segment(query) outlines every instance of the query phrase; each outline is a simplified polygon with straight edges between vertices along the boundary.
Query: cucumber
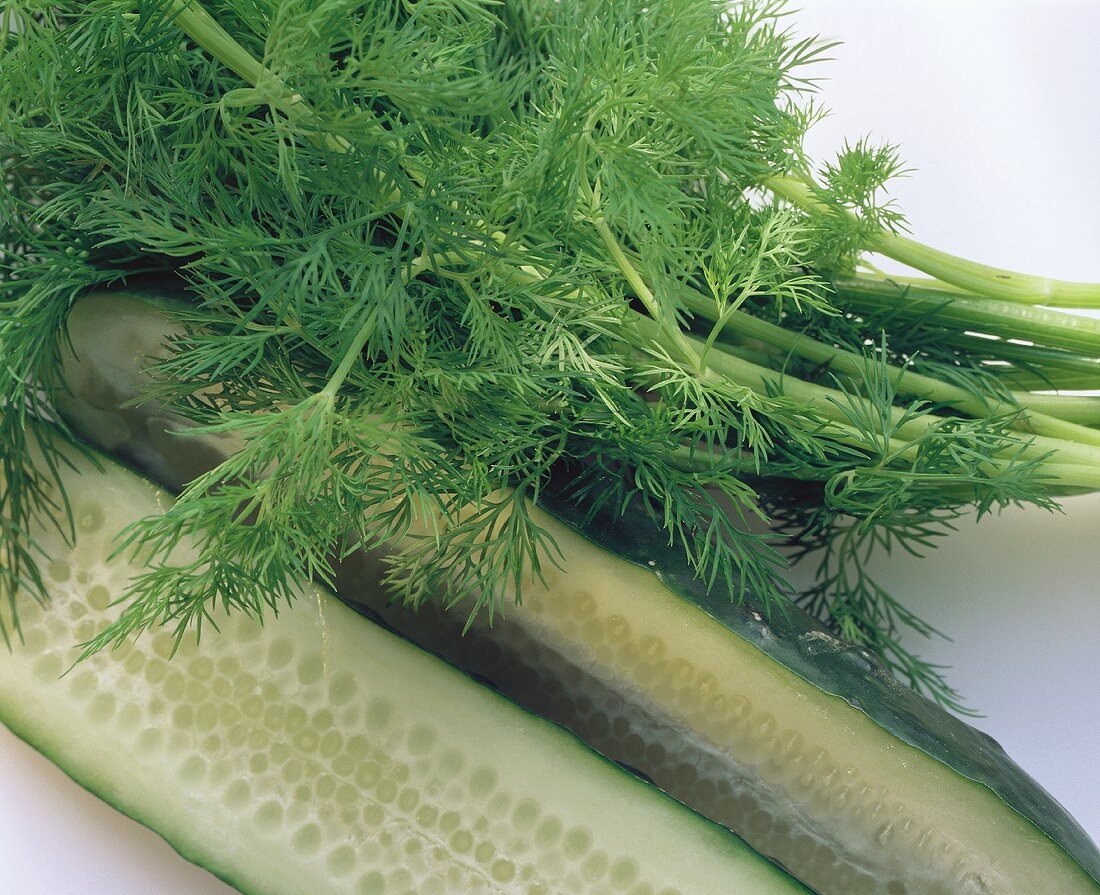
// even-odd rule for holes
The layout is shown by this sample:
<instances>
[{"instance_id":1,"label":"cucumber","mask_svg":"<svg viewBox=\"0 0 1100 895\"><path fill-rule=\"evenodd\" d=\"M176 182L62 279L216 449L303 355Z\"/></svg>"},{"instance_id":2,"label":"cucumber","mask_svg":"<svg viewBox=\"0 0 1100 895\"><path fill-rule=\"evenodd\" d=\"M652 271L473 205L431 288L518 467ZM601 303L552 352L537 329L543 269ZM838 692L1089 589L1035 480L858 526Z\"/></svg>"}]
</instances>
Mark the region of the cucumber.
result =
<instances>
[{"instance_id":1,"label":"cucumber","mask_svg":"<svg viewBox=\"0 0 1100 895\"><path fill-rule=\"evenodd\" d=\"M182 854L247 893L270 895L440 895L458 893L686 895L739 892L749 895L806 895L801 886L733 836L589 751L569 733L529 713L354 612L318 588L305 586L294 606L261 625L248 617L213 618L222 631L208 630L198 648L188 637L173 658L171 636L163 631L79 664L66 675L77 644L113 617L112 603L136 568L110 556L112 534L142 516L162 511L171 498L109 460L98 467L74 451L62 480L73 506L77 535L71 546L52 528L33 532L49 558L46 572L52 601L44 609L27 600L22 608L24 642L0 654L0 720L96 794L164 836Z\"/></svg>"},{"instance_id":2,"label":"cucumber","mask_svg":"<svg viewBox=\"0 0 1100 895\"><path fill-rule=\"evenodd\" d=\"M1100 855L1079 826L990 739L902 687L875 660L840 643L799 611L769 621L751 599L738 607L702 590L681 559L644 521L602 518L588 524L572 515L565 501L550 502L559 518L541 517L563 550L566 574L548 573L545 588L529 588L524 601L491 627L482 618L461 638L464 616L425 606L416 617L386 602L376 587L378 557L360 553L339 568L338 593L367 604L392 626L494 684L510 697L573 729L602 753L641 772L676 797L735 831L825 895L1100 893ZM79 362L70 360L70 381L94 379L99 319L119 320L122 301L155 345L158 331L153 311L131 298L101 296L88 303L74 343L90 346ZM141 439L122 439L113 446L133 454L143 448ZM157 461L170 467L181 442Z\"/></svg>"},{"instance_id":3,"label":"cucumber","mask_svg":"<svg viewBox=\"0 0 1100 895\"><path fill-rule=\"evenodd\" d=\"M706 594L664 537L645 522L601 519L585 524L557 502L558 518L540 518L562 549L566 573L549 573L545 589L528 588L524 601L491 629L483 619L461 638L462 616L429 605L415 615L366 597L385 620L460 666L494 682L507 696L573 729L594 748L642 773L678 799L732 829L817 891L831 895L1024 895L1028 893L1099 893L1100 856L1086 834L993 740L901 686L877 660L836 640L800 611L769 619L750 601L738 606ZM361 554L357 569L342 569L337 592L358 599L377 559Z\"/></svg>"}]
</instances>

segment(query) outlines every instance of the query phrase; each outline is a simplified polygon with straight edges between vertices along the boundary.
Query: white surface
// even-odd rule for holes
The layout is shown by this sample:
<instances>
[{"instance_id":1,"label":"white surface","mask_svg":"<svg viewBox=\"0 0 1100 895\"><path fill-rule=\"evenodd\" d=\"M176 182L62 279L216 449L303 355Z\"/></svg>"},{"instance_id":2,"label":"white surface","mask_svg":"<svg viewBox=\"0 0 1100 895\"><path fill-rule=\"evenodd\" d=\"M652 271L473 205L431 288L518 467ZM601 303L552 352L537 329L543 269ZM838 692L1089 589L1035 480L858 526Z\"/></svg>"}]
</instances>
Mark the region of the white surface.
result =
<instances>
[{"instance_id":1,"label":"white surface","mask_svg":"<svg viewBox=\"0 0 1100 895\"><path fill-rule=\"evenodd\" d=\"M1100 280L1100 70L1094 59L1100 35L1100 6L1085 2L916 2L869 0L805 0L792 20L801 32L845 39L832 62L820 67L823 99L834 115L819 127L810 144L819 158L846 138L869 134L901 144L905 159L919 171L895 190L919 239L987 263L1068 279ZM951 679L987 717L978 725L996 737L1021 764L1074 813L1094 838L1100 838L1100 687L1095 686L1100 657L1097 543L1100 538L1100 497L1069 501L1064 516L1019 510L963 528L927 561L897 557L882 565L882 578L956 640L928 645L927 653L955 667ZM226 895L231 889L178 857L159 838L101 804L7 732L0 729L0 894L9 895Z\"/></svg>"}]
</instances>

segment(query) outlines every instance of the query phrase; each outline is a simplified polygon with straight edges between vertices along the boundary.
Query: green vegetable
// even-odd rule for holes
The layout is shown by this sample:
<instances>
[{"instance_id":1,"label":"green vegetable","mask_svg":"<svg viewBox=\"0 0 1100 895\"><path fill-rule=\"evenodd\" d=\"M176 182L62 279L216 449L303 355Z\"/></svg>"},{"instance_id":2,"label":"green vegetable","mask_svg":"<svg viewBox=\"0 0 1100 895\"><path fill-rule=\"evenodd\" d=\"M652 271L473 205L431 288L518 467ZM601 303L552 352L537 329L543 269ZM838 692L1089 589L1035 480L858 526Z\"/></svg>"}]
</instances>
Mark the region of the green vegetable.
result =
<instances>
[{"instance_id":1,"label":"green vegetable","mask_svg":"<svg viewBox=\"0 0 1100 895\"><path fill-rule=\"evenodd\" d=\"M86 662L62 676L75 657L72 647L111 617L110 602L141 567L107 558L115 530L171 504L166 495L101 456L93 462L70 451L62 477L72 502L77 535L71 544L47 528L35 533L49 553L49 608L31 607L22 615L24 642L0 656L0 720L91 790L165 837L180 852L245 892L268 895L402 893L644 893L797 895L805 889L732 836L589 752L567 733L531 715L352 612L318 588L302 587L302 599L261 626L249 618L210 617L225 630L199 650L187 643L170 661L172 638L166 631Z\"/></svg>"},{"instance_id":2,"label":"green vegetable","mask_svg":"<svg viewBox=\"0 0 1100 895\"><path fill-rule=\"evenodd\" d=\"M405 636L484 679L521 704L572 729L601 753L638 771L679 800L734 830L823 895L934 893L1097 892L1100 887L1100 855L1083 830L990 739L898 684L870 653L844 644L796 609L766 621L762 602L749 598L738 607L710 593L644 516L584 518L560 487L545 493L534 518L555 537L561 565L525 587L525 599L491 622L480 615L463 631L464 615L429 603L413 614L377 586L384 573L384 556L360 552L344 558L335 568L338 595L363 605ZM68 326L76 349L65 364L72 393L61 406L75 429L173 479L182 478L181 466L241 449L181 430L171 437L149 437L161 425L180 426L153 402L120 408L118 397L140 393L141 368L117 363L123 344L133 357L163 352L167 305L125 294L100 294L79 302Z\"/></svg>"},{"instance_id":3,"label":"green vegetable","mask_svg":"<svg viewBox=\"0 0 1100 895\"><path fill-rule=\"evenodd\" d=\"M877 546L927 547L960 515L1100 487L1095 405L1019 394L1043 382L1095 378L1092 334L1063 320L1027 318L1025 332L1054 333L1049 343L975 342L964 303L1000 300L1091 304L1097 287L1024 278L950 257L897 234L903 219L882 188L901 167L896 151L859 142L816 170L801 148L820 43L791 35L781 3L680 0L357 3L346 0L1 2L4 77L0 82L0 356L0 458L7 487L0 500L5 556L1 596L13 611L16 592L46 594L30 529L66 513L48 499L56 472L27 465L30 443L59 463L64 441L28 424L54 414L66 310L88 289L174 274L197 296L154 392L176 412L249 446L225 466L196 480L169 514L140 522L129 535L155 562L127 588L134 607L96 646L163 622L187 628L215 604L256 615L290 601L301 576L332 577L330 557L358 546L356 532L406 540L412 515L433 514L440 528L396 559L390 580L413 605L437 594L493 613L529 571L552 567L555 546L529 510L553 475L575 477L575 498L590 510L631 505L655 520L716 592L758 595L770 612L790 593L775 540L752 529L763 516L824 558L821 585L804 598L837 632L881 655L900 678L956 707L958 694L900 641L902 629L934 630L866 577L862 557ZM955 286L936 285L962 316L929 311L917 325L899 315L852 310L885 287L859 264L867 249L885 251ZM167 559L183 534L196 537L202 562L182 566ZM19 631L14 612L2 635Z\"/></svg>"}]
</instances>

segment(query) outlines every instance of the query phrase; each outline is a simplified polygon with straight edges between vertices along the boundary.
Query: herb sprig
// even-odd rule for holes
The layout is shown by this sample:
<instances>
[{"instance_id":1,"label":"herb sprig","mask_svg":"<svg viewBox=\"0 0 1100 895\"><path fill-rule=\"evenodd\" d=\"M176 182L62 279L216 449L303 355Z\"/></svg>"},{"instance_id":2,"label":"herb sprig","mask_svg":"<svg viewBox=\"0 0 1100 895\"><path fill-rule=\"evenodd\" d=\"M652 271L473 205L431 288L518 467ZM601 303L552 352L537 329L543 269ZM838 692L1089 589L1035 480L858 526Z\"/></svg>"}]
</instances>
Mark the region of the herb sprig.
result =
<instances>
[{"instance_id":1,"label":"herb sprig","mask_svg":"<svg viewBox=\"0 0 1100 895\"><path fill-rule=\"evenodd\" d=\"M769 519L808 550L824 550L821 583L804 599L848 638L872 647L909 683L959 707L944 677L902 645L902 630L934 631L866 577L863 558L870 546L924 548L963 511L1026 502L1049 506L1060 491L1100 487L1095 405L1028 393L1038 383L1096 378L1093 333L1037 311L1027 319L1035 344L973 345L974 320L1009 323L983 295L1050 302L1016 274L1008 297L1002 274L941 254L901 236L904 220L882 191L902 169L896 151L857 141L815 174L800 145L814 117L812 70L830 47L792 35L783 3L676 0L363 3L349 0L184 2L0 0L5 36L0 101L0 357L4 595L15 621L15 591L41 592L28 523L41 514L64 521L62 506L32 465L29 441L55 463L62 453L30 420L51 417L67 308L88 288L168 275L185 284L194 302L150 392L201 427L242 437L243 451L189 485L167 515L140 521L122 542L148 559L119 621L86 646L89 653L154 625L173 624L178 637L208 621L214 605L258 615L294 597L293 580L332 577L334 559L364 544L403 539L390 584L411 604L433 596L490 612L556 555L553 541L529 511L551 475L574 475L578 501L650 514L708 582L737 596L750 588L775 607L791 596L777 539L757 530ZM866 249L891 252L944 282L895 284L859 266ZM1065 283L1057 293L1076 305L1096 300L1096 288ZM173 548L188 533L198 553L182 559Z\"/></svg>"}]
</instances>

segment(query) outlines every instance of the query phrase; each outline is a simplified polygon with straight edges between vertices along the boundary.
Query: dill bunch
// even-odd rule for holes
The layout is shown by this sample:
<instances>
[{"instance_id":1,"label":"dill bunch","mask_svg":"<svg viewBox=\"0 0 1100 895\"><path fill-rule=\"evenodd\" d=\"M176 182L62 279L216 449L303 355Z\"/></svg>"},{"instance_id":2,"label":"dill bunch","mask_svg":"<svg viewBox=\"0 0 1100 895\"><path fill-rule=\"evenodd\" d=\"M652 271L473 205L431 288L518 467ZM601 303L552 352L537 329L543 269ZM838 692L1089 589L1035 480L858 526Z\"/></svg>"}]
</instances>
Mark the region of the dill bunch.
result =
<instances>
[{"instance_id":1,"label":"dill bunch","mask_svg":"<svg viewBox=\"0 0 1100 895\"><path fill-rule=\"evenodd\" d=\"M0 82L0 459L3 591L17 635L16 592L43 593L28 525L41 516L68 524L51 466L69 433L54 411L68 308L89 289L173 282L190 298L169 356L156 366L150 393L201 430L241 436L245 449L187 486L172 509L125 532L122 545L148 559L119 621L87 646L94 651L158 623L196 630L216 604L257 616L294 597L295 578L332 579L334 561L363 545L405 539L389 584L412 605L431 597L494 613L505 591L555 559L554 542L528 512L553 475L587 509L649 514L712 587L779 606L791 597L782 542L823 557L820 585L801 598L845 636L878 652L904 680L958 708L948 682L901 643L903 629L934 630L865 576L867 549L928 547L963 512L1027 502L1050 506L1059 494L1100 485L1096 408L1028 391L1091 362L1100 334L1030 310L1013 322L1050 333L1030 346L974 344L975 314L1009 325L1006 301L1052 302L1027 278L986 269L914 243L884 188L903 168L895 149L856 141L820 167L804 156L802 138L817 116L812 68L831 48L793 34L782 2L463 0L387 3L344 0L91 0L0 0L3 76ZM902 284L869 272L861 258L870 250L891 253L938 279ZM174 560L172 547L186 534L199 544L195 562ZM1061 284L1072 304L1097 300L1096 287ZM432 534L414 534L415 519L434 519Z\"/></svg>"}]
</instances>

